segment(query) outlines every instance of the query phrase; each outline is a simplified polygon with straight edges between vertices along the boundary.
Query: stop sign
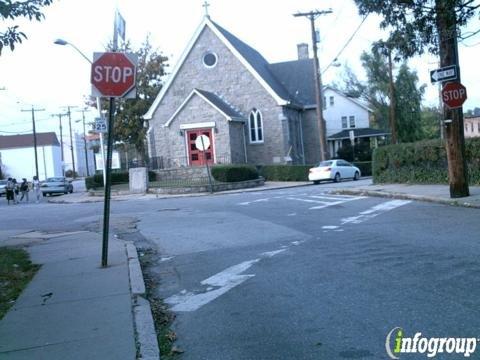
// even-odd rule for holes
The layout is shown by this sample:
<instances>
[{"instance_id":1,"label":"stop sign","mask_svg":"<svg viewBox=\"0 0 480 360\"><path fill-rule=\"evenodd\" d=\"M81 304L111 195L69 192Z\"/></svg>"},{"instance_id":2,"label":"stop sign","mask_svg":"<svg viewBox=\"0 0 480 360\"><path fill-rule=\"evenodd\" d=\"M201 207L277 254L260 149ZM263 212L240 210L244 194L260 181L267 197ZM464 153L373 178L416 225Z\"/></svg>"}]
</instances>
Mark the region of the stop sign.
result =
<instances>
[{"instance_id":1,"label":"stop sign","mask_svg":"<svg viewBox=\"0 0 480 360\"><path fill-rule=\"evenodd\" d=\"M461 83L455 82L449 82L443 87L442 92L442 98L445 105L452 109L461 107L467 98L467 94L466 89Z\"/></svg>"},{"instance_id":2,"label":"stop sign","mask_svg":"<svg viewBox=\"0 0 480 360\"><path fill-rule=\"evenodd\" d=\"M104 53L95 53L91 71L91 76L92 92L93 96L102 97L135 97L135 92L131 91L135 86L136 72L136 66L137 60L134 54L110 52Z\"/></svg>"}]
</instances>

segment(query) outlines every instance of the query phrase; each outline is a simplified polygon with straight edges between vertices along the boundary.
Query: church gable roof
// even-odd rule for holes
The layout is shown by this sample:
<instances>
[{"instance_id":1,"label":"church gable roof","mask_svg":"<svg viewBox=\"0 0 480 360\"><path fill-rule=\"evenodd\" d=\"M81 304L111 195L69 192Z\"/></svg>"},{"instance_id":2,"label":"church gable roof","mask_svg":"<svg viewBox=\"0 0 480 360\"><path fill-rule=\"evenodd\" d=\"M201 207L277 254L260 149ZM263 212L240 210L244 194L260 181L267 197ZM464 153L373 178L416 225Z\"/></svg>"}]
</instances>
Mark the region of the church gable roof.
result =
<instances>
[{"instance_id":1,"label":"church gable roof","mask_svg":"<svg viewBox=\"0 0 480 360\"><path fill-rule=\"evenodd\" d=\"M231 121L238 120L242 121L245 120L245 117L219 96L211 92L199 89L194 89L187 97L179 107L177 108L175 112L168 120L164 125L166 127L170 126L170 125L182 110L189 102L194 95L198 96L211 106L228 120Z\"/></svg>"},{"instance_id":2,"label":"church gable roof","mask_svg":"<svg viewBox=\"0 0 480 360\"><path fill-rule=\"evenodd\" d=\"M204 29L208 27L225 45L233 54L258 81L275 100L280 105L287 105L290 97L287 91L283 86L275 77L269 69L269 63L254 49L214 22L209 17L205 17L193 36L173 70L170 76L152 104L150 108L144 116L145 119L152 119L154 113L173 82L176 76Z\"/></svg>"}]
</instances>

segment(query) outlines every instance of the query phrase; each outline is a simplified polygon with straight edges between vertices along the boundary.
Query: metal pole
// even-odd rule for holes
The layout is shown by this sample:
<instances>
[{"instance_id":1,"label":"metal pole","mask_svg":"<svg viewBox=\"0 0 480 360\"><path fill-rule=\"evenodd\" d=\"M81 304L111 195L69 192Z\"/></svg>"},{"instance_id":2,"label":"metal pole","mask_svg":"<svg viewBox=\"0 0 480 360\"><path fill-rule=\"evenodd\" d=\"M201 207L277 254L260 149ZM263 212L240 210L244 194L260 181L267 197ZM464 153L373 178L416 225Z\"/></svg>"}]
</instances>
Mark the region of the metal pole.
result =
<instances>
[{"instance_id":1,"label":"metal pole","mask_svg":"<svg viewBox=\"0 0 480 360\"><path fill-rule=\"evenodd\" d=\"M58 114L59 120L60 139L61 148L61 152L62 170L62 175L63 177L65 172L64 165L64 159L63 138L62 119L62 114Z\"/></svg>"},{"instance_id":2,"label":"metal pole","mask_svg":"<svg viewBox=\"0 0 480 360\"><path fill-rule=\"evenodd\" d=\"M85 111L83 108L82 112L83 130L84 149L85 155L86 170L87 176L90 176L89 171L88 154L86 137L85 118L85 114L84 116Z\"/></svg>"},{"instance_id":3,"label":"metal pole","mask_svg":"<svg viewBox=\"0 0 480 360\"><path fill-rule=\"evenodd\" d=\"M71 113L70 106L68 106L67 109L67 113L69 121L69 125L70 141L71 156L73 171L73 175L72 175L74 179L76 178L76 174L74 154L73 139L72 132L71 117Z\"/></svg>"},{"instance_id":4,"label":"metal pole","mask_svg":"<svg viewBox=\"0 0 480 360\"><path fill-rule=\"evenodd\" d=\"M32 115L32 119L33 135L34 145L35 163L36 175L37 179L39 176L38 167L38 163L37 144L36 130L35 121L35 111L33 105L31 111Z\"/></svg>"},{"instance_id":5,"label":"metal pole","mask_svg":"<svg viewBox=\"0 0 480 360\"><path fill-rule=\"evenodd\" d=\"M102 170L104 186L105 186L106 182L105 161L104 148L103 133L100 133L100 141L101 153L100 151L101 156L102 166L103 166ZM96 98L97 106L100 118L104 117L103 116L101 109L101 101L100 97L98 97ZM108 127L107 130L108 132Z\"/></svg>"},{"instance_id":6,"label":"metal pole","mask_svg":"<svg viewBox=\"0 0 480 360\"><path fill-rule=\"evenodd\" d=\"M209 169L208 162L206 154L206 151L203 139L203 135L201 135L200 138L202 145L202 146L206 168L209 182L210 192L213 193L213 186L211 177Z\"/></svg>"},{"instance_id":7,"label":"metal pole","mask_svg":"<svg viewBox=\"0 0 480 360\"><path fill-rule=\"evenodd\" d=\"M104 172L106 175L106 181L104 185L105 189L104 212L103 232L102 249L102 259L101 261L102 267L106 267L108 263L108 247L109 225L110 206L111 186L111 174L112 154L113 140L114 118L114 112L115 104L114 99L112 96L109 100L109 113L107 147L107 156L106 167L104 168Z\"/></svg>"}]
</instances>

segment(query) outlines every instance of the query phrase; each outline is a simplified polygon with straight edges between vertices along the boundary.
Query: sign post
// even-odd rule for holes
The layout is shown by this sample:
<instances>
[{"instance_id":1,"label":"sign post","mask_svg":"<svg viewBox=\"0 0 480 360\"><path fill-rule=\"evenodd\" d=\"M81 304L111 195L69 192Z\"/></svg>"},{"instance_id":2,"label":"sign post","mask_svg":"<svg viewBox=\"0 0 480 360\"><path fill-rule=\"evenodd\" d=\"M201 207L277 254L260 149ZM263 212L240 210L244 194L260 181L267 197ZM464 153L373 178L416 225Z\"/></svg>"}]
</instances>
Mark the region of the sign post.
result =
<instances>
[{"instance_id":1,"label":"sign post","mask_svg":"<svg viewBox=\"0 0 480 360\"><path fill-rule=\"evenodd\" d=\"M213 186L211 177L209 169L208 162L206 154L206 149L207 151L210 146L210 139L205 135L201 135L195 140L195 145L197 149L203 152L204 159L208 177L210 189L210 192L213 193Z\"/></svg>"},{"instance_id":2,"label":"sign post","mask_svg":"<svg viewBox=\"0 0 480 360\"><path fill-rule=\"evenodd\" d=\"M107 148L107 157L104 172L105 176L104 185L105 190L103 232L102 247L102 256L101 263L102 267L106 267L108 263L108 247L109 225L111 186L111 175L114 123L115 98L136 98L136 93L135 89L137 60L135 54L130 54L117 52L117 42L118 36L117 32L120 30L120 35L124 38L125 21L118 27L118 23L120 16L115 16L113 47L113 52L98 53L94 53L94 60L92 64L91 73L92 95L98 97L109 97L109 103L108 129Z\"/></svg>"}]
</instances>

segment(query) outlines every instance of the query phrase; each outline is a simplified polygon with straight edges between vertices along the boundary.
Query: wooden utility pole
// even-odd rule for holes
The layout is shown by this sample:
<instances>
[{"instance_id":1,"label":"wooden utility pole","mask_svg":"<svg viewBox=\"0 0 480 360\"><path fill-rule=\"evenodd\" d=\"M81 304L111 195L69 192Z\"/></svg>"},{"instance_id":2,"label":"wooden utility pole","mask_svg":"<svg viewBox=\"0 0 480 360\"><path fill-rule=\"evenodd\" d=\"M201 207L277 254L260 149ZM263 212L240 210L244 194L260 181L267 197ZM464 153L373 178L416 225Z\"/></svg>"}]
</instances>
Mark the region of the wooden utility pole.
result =
<instances>
[{"instance_id":1,"label":"wooden utility pole","mask_svg":"<svg viewBox=\"0 0 480 360\"><path fill-rule=\"evenodd\" d=\"M450 198L456 198L469 196L467 168L465 156L464 124L463 119L463 107L451 109L444 105L445 134L450 194ZM439 37L439 47L440 63L441 67L452 65L456 65L458 73L458 82L460 82L460 74L458 54L457 32L456 29L457 25L455 8L453 3L448 0L436 0L436 24Z\"/></svg>"},{"instance_id":2,"label":"wooden utility pole","mask_svg":"<svg viewBox=\"0 0 480 360\"><path fill-rule=\"evenodd\" d=\"M313 61L314 69L315 95L316 103L316 111L320 142L320 160L323 161L329 157L328 153L326 135L326 125L323 116L323 105L322 84L320 66L317 51L318 53L317 43L318 41L315 29L315 20L321 15L332 13L332 10L328 10L320 11L316 10L314 11L293 14L296 17L306 17L310 20L311 26L311 32L314 62Z\"/></svg>"},{"instance_id":3,"label":"wooden utility pole","mask_svg":"<svg viewBox=\"0 0 480 360\"><path fill-rule=\"evenodd\" d=\"M76 177L75 158L74 154L73 137L72 131L71 116L71 108L75 108L77 106L66 106L68 119L69 121L69 125L70 143L71 157L73 172L72 176L74 180Z\"/></svg>"},{"instance_id":4,"label":"wooden utility pole","mask_svg":"<svg viewBox=\"0 0 480 360\"><path fill-rule=\"evenodd\" d=\"M396 100L395 87L393 79L393 70L392 53L392 49L390 45L387 45L387 49L389 72L389 93L390 101L389 114L389 118L391 134L391 144L397 144L398 142L397 124L396 117Z\"/></svg>"},{"instance_id":5,"label":"wooden utility pole","mask_svg":"<svg viewBox=\"0 0 480 360\"><path fill-rule=\"evenodd\" d=\"M35 109L32 105L31 109L21 110L23 112L31 112L32 120L33 141L34 147L35 167L36 175L37 179L39 178L38 165L37 143L36 129L35 118L35 112L38 111L45 111L45 109Z\"/></svg>"},{"instance_id":6,"label":"wooden utility pole","mask_svg":"<svg viewBox=\"0 0 480 360\"><path fill-rule=\"evenodd\" d=\"M62 117L63 116L67 114L57 113L59 114L52 114L52 116L58 116L59 120L60 141L61 149L61 153L62 171L62 176L66 175L65 174L64 164L65 158L64 160L63 136Z\"/></svg>"}]
</instances>

